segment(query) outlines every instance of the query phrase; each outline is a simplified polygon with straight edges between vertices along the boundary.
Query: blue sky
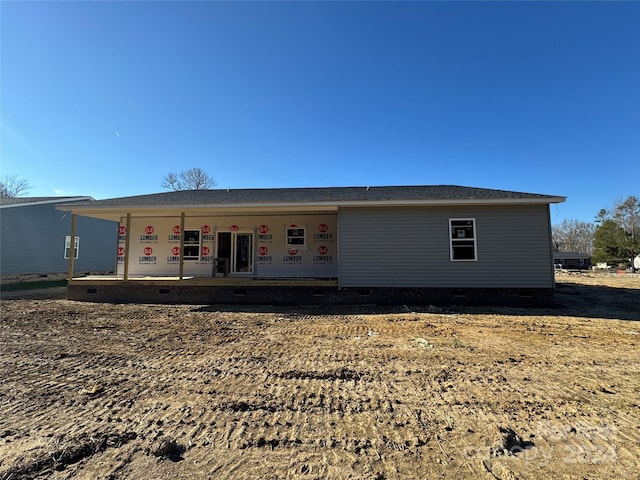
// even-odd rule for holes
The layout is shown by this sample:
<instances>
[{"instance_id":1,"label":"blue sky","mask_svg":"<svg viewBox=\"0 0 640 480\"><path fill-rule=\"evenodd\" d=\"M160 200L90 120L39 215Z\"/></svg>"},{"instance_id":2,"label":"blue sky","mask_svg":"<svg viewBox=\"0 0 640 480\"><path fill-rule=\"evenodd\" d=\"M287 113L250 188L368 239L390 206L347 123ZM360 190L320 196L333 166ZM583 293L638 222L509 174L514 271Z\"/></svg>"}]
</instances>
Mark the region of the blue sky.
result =
<instances>
[{"instance_id":1,"label":"blue sky","mask_svg":"<svg viewBox=\"0 0 640 480\"><path fill-rule=\"evenodd\" d=\"M640 195L640 2L6 2L0 3L1 53L1 173L28 179L32 196L89 195L97 199L159 192L165 174L200 167L217 180L218 187L247 188L310 186L452 184L568 196L568 201L551 208L552 223L568 219L592 221L598 210L632 194Z\"/></svg>"}]
</instances>

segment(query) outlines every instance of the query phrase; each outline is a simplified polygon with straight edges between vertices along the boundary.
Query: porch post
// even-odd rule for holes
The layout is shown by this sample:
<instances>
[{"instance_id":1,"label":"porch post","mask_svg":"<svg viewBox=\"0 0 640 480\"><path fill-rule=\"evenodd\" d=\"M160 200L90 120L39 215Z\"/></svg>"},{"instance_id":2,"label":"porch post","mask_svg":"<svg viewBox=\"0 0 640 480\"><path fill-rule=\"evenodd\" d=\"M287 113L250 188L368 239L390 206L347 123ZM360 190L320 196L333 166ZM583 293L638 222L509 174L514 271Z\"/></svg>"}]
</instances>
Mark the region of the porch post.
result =
<instances>
[{"instance_id":1,"label":"porch post","mask_svg":"<svg viewBox=\"0 0 640 480\"><path fill-rule=\"evenodd\" d=\"M76 248L75 240L76 232L76 214L72 213L71 218L70 246L68 268L68 281L72 280L74 272L74 264Z\"/></svg>"},{"instance_id":2,"label":"porch post","mask_svg":"<svg viewBox=\"0 0 640 480\"><path fill-rule=\"evenodd\" d=\"M129 268L130 246L130 238L131 234L130 230L131 226L131 213L127 213L126 220L126 227L125 225L126 230L125 241L124 264L124 280L126 281L128 280Z\"/></svg>"},{"instance_id":3,"label":"porch post","mask_svg":"<svg viewBox=\"0 0 640 480\"><path fill-rule=\"evenodd\" d=\"M181 213L180 228L180 239L179 272L179 280L183 280L184 270L184 235L185 217L185 213L183 212Z\"/></svg>"}]
</instances>

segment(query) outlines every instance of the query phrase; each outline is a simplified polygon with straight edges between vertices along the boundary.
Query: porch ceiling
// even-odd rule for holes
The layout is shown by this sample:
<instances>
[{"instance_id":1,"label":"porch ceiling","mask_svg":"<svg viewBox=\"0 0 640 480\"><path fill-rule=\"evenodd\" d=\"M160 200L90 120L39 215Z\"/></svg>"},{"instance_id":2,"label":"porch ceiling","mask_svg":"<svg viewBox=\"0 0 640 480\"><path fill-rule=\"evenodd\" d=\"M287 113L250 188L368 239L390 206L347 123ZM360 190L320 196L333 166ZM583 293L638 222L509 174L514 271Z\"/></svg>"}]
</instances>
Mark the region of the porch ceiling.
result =
<instances>
[{"instance_id":1,"label":"porch ceiling","mask_svg":"<svg viewBox=\"0 0 640 480\"><path fill-rule=\"evenodd\" d=\"M212 206L177 205L170 208L165 206L121 207L71 208L71 212L82 216L119 222L127 213L131 213L132 217L180 217L183 212L186 216L213 217L234 216L232 217L258 215L263 216L289 214L337 214L338 206L319 205L283 206L259 206L255 205L238 207Z\"/></svg>"}]
</instances>

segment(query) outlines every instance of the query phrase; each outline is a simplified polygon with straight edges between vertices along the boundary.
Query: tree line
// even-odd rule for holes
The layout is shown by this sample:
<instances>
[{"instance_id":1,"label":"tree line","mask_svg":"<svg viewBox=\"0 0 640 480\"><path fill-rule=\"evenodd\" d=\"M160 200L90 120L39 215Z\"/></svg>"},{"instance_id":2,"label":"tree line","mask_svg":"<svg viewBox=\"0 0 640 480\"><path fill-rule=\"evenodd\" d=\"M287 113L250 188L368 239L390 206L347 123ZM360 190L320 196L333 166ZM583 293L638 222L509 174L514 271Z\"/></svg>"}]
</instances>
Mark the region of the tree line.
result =
<instances>
[{"instance_id":1,"label":"tree line","mask_svg":"<svg viewBox=\"0 0 640 480\"><path fill-rule=\"evenodd\" d=\"M555 251L580 253L590 255L593 263L605 262L610 265L627 267L635 256L640 254L640 200L635 196L631 195L624 200L615 201L613 208L600 210L592 223L576 220L564 220L560 224L552 226L553 247Z\"/></svg>"}]
</instances>

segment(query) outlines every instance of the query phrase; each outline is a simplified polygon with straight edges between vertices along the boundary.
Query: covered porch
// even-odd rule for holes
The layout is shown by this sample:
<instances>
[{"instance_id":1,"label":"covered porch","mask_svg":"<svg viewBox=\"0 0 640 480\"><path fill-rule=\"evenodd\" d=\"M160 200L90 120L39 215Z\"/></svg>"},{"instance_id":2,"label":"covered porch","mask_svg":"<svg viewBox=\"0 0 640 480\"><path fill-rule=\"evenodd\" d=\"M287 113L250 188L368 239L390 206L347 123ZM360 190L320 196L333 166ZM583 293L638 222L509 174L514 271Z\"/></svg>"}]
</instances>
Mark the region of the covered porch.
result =
<instances>
[{"instance_id":1,"label":"covered porch","mask_svg":"<svg viewBox=\"0 0 640 480\"><path fill-rule=\"evenodd\" d=\"M333 278L338 277L337 210L328 208L297 210L293 209L275 210L224 209L208 207L199 209L176 209L166 208L153 211L142 209L135 211L84 211L79 214L117 221L117 256L114 260L115 277L100 279L129 281L154 280L189 281L199 284L223 285L246 284L245 280L276 280L278 284L291 281ZM76 213L72 211L70 239L75 238L75 242L70 241L68 278L70 282L77 278L74 271L74 260L77 256Z\"/></svg>"}]
</instances>

